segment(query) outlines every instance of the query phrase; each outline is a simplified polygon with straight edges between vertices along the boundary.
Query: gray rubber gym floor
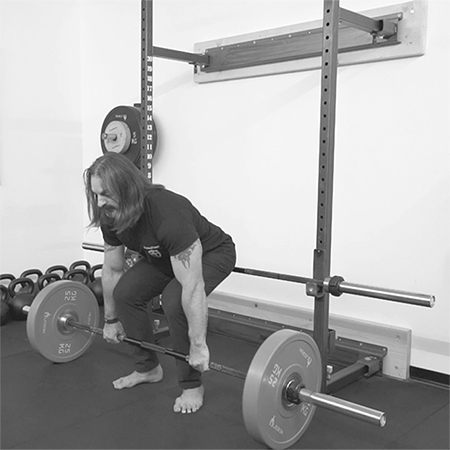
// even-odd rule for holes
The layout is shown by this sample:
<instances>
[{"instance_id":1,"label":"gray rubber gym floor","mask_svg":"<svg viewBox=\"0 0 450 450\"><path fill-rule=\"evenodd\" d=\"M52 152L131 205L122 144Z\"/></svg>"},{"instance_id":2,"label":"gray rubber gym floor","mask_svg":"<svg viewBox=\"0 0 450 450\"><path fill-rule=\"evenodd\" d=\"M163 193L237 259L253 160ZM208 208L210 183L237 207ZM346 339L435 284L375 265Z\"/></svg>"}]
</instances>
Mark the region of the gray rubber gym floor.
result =
<instances>
[{"instance_id":1,"label":"gray rubber gym floor","mask_svg":"<svg viewBox=\"0 0 450 450\"><path fill-rule=\"evenodd\" d=\"M166 374L162 383L141 385L131 389L116 391L111 381L132 371L131 346L126 344L108 345L99 335L87 352L78 359L66 364L53 364L35 352L28 343L25 322L10 322L1 328L1 449L255 449L263 447L250 437L245 428L241 412L243 380L212 371L205 374L204 382L206 393L204 406L197 414L173 414L172 404L179 391L177 386L174 359L165 355L159 357ZM449 449L449 390L444 387L411 380L401 381L376 376L354 383L338 392L335 396L387 412L387 426L380 428L318 408L311 424L302 437L292 448L301 449ZM213 361L246 372L256 349L256 345L217 335L209 334L209 343ZM170 339L161 341L161 345L170 346Z\"/></svg>"}]
</instances>

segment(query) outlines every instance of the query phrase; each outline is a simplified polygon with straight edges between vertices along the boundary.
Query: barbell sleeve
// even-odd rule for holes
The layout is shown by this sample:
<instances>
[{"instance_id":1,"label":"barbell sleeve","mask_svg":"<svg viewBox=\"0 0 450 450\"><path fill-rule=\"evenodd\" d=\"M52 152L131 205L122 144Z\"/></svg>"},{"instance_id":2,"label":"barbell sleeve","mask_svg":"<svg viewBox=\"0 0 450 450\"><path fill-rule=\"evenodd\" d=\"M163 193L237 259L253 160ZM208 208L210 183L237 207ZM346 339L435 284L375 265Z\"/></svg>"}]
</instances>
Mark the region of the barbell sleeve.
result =
<instances>
[{"instance_id":1,"label":"barbell sleeve","mask_svg":"<svg viewBox=\"0 0 450 450\"><path fill-rule=\"evenodd\" d=\"M104 140L115 141L117 140L117 135L115 134L107 133L103 133L102 135L102 139Z\"/></svg>"},{"instance_id":2,"label":"barbell sleeve","mask_svg":"<svg viewBox=\"0 0 450 450\"><path fill-rule=\"evenodd\" d=\"M303 388L299 390L298 396L300 401L304 401L328 410L334 411L347 416L367 422L373 425L384 427L386 423L386 414L383 412L328 395L315 392Z\"/></svg>"},{"instance_id":3,"label":"barbell sleeve","mask_svg":"<svg viewBox=\"0 0 450 450\"><path fill-rule=\"evenodd\" d=\"M339 283L338 288L341 293L344 293L397 302L432 308L435 303L435 296L431 295L421 294L391 289L363 285L351 283L344 281Z\"/></svg>"}]
</instances>

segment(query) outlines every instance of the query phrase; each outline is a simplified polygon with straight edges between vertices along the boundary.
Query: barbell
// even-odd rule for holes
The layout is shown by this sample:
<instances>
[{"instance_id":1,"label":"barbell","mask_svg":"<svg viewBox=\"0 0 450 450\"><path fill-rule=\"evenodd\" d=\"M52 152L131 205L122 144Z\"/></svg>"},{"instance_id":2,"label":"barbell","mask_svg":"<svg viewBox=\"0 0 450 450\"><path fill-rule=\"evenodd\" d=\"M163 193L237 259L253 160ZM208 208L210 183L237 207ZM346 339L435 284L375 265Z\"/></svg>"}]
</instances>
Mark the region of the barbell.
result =
<instances>
[{"instance_id":1,"label":"barbell","mask_svg":"<svg viewBox=\"0 0 450 450\"><path fill-rule=\"evenodd\" d=\"M243 392L242 407L244 421L247 431L257 441L273 449L285 449L291 446L304 434L314 415L316 407L321 407L382 427L386 424L386 413L318 392L322 378L320 352L314 340L308 334L283 328L269 336L257 350L247 373L213 362L209 363L209 369L245 380ZM65 363L81 357L90 346L96 334L102 335L103 331L98 326L100 316L98 302L89 287L79 281L61 280L47 285L38 294L31 305L23 307L23 311L27 316L27 335L32 347L45 358L56 363ZM188 356L165 347L123 336L123 342L168 355L180 360L188 361Z\"/></svg>"},{"instance_id":2,"label":"barbell","mask_svg":"<svg viewBox=\"0 0 450 450\"><path fill-rule=\"evenodd\" d=\"M431 308L434 307L436 300L434 295L417 293L389 288L378 287L346 282L344 278L336 275L322 280L300 276L240 267L235 267L232 272L248 275L291 282L302 284L306 284L306 294L309 296L322 296L325 292L338 297L344 294L349 294L407 304ZM104 252L104 246L100 244L83 242L82 249L100 252Z\"/></svg>"}]
</instances>

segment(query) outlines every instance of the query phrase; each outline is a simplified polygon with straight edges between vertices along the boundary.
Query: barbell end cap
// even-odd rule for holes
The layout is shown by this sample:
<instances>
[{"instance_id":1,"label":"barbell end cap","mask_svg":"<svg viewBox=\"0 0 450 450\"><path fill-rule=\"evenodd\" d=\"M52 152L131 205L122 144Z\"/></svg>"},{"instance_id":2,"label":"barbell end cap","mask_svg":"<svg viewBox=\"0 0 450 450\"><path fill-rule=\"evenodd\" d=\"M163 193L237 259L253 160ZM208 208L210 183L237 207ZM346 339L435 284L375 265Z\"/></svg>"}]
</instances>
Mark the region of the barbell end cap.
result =
<instances>
[{"instance_id":1,"label":"barbell end cap","mask_svg":"<svg viewBox=\"0 0 450 450\"><path fill-rule=\"evenodd\" d=\"M434 295L433 294L430 298L430 300L429 307L432 308L436 305L435 304L436 300Z\"/></svg>"},{"instance_id":2,"label":"barbell end cap","mask_svg":"<svg viewBox=\"0 0 450 450\"><path fill-rule=\"evenodd\" d=\"M380 418L379 425L380 423L380 427L384 427L386 425L387 421L386 414L384 413Z\"/></svg>"}]
</instances>

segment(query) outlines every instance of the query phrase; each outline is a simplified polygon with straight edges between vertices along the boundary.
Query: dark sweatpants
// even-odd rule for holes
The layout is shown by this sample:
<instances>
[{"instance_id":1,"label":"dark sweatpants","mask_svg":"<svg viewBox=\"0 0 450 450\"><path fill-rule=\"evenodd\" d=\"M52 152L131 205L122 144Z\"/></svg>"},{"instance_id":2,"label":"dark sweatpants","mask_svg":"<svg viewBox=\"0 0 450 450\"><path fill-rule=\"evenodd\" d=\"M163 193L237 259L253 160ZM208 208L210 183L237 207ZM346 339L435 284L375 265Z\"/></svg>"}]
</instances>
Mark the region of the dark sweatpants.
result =
<instances>
[{"instance_id":1,"label":"dark sweatpants","mask_svg":"<svg viewBox=\"0 0 450 450\"><path fill-rule=\"evenodd\" d=\"M152 325L148 311L148 304L151 299L162 294L162 302L165 315L169 326L173 350L188 355L190 350L190 343L188 335L188 323L181 302L181 285L175 278L165 275L145 259L141 259L123 275L114 290L114 298L118 307L119 316L128 337L141 341L153 342L153 332ZM230 274L236 263L236 256L235 247L231 240L212 251L203 255L203 276L205 284L205 291L207 296ZM187 362L176 360L179 384L182 389L191 389L201 385L201 373L191 367ZM135 347L135 367L137 372L147 372L155 368L159 363L157 353L150 350Z\"/></svg>"}]
</instances>

